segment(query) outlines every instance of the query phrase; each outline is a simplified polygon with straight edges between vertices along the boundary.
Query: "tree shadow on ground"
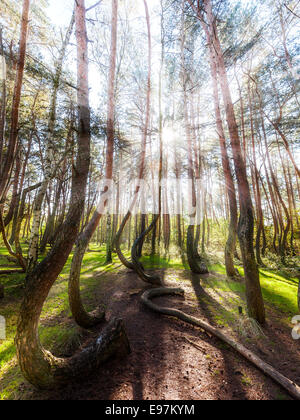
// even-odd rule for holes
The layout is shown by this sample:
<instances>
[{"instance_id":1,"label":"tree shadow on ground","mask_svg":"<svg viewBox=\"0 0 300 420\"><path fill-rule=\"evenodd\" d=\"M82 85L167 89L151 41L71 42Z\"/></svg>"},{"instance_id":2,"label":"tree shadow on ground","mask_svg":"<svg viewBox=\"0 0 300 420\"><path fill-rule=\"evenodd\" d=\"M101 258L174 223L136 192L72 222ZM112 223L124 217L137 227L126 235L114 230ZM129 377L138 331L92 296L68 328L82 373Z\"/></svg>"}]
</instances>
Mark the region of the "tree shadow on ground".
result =
<instances>
[{"instance_id":1,"label":"tree shadow on ground","mask_svg":"<svg viewBox=\"0 0 300 420\"><path fill-rule=\"evenodd\" d=\"M252 365L222 344L219 340L209 336L197 328L179 321L155 313L143 307L140 300L141 295L149 286L140 280L134 272L124 269L117 273L107 273L104 280L95 291L93 305L101 302L107 309L107 320L116 317L123 318L131 345L131 354L121 360L117 359L109 361L94 375L88 379L72 383L62 389L50 392L35 391L29 384L21 383L19 394L25 389L29 399L65 400L125 400L168 399L172 400L225 398L250 399L241 374L244 370L255 371ZM158 298L158 304L176 307L197 317L200 309L202 318L214 325L214 312L223 309L221 305L207 293L204 287L209 278L193 276L189 273L184 273L183 278L189 279L197 297L197 314L193 313L194 308L180 298ZM258 380L264 389L263 395L273 399L279 391L272 381L261 375ZM190 336L195 341L200 342L203 352L195 348L187 340ZM90 339L97 337L104 326L102 325L90 332ZM168 270L160 270L161 278L168 283ZM173 277L171 287L175 287ZM177 275L181 279L182 271ZM223 373L216 371L225 369ZM210 305L214 307L213 313ZM58 323L62 320L58 317Z\"/></svg>"},{"instance_id":2,"label":"tree shadow on ground","mask_svg":"<svg viewBox=\"0 0 300 420\"><path fill-rule=\"evenodd\" d=\"M296 382L300 383L300 368L295 368L298 364L300 352L298 347L291 337L290 331L280 324L272 325L274 318L272 318L272 323L267 322L263 329L265 336L255 340L248 336L243 339L238 335L236 339L242 342L247 347L259 356L266 362L278 369L282 373ZM215 319L214 314L215 310L222 312L226 311L222 305L221 305L207 293L201 283L202 280L204 286L209 280L209 276L202 276L192 275L191 280L192 285L198 300L199 306L203 315L210 324L215 326ZM224 359L229 371L230 371L226 358L226 352L224 352ZM269 311L267 315L271 315ZM235 292L240 296L240 293ZM223 299L226 299L223 294ZM212 306L214 309L212 312Z\"/></svg>"},{"instance_id":3,"label":"tree shadow on ground","mask_svg":"<svg viewBox=\"0 0 300 420\"><path fill-rule=\"evenodd\" d=\"M201 281L205 281L209 280L209 275L202 276L194 274L191 274L191 280L192 286L198 300L199 307L206 320L211 325L215 326L215 320L212 312L210 306L211 305L217 310L224 311L224 307L223 307L214 299L209 295L201 285ZM221 349L225 369L227 376L231 376L235 366L232 366L232 362L228 356L228 352ZM239 391L240 397L247 400L247 395L244 390L238 377L234 374L232 377L234 384L233 384ZM227 311L228 315L231 314Z\"/></svg>"}]
</instances>

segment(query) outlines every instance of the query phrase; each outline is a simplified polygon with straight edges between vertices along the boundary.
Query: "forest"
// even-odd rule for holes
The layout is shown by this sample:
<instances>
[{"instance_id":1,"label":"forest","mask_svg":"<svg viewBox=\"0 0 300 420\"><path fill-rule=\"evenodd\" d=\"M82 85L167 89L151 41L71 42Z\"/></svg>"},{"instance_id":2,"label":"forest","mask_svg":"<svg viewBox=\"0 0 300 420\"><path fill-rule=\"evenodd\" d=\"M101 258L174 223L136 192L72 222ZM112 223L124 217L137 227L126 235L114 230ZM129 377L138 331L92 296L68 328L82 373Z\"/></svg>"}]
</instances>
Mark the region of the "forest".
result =
<instances>
[{"instance_id":1,"label":"forest","mask_svg":"<svg viewBox=\"0 0 300 420\"><path fill-rule=\"evenodd\" d=\"M0 400L198 401L203 400L300 400L300 0L0 0Z\"/></svg>"}]
</instances>

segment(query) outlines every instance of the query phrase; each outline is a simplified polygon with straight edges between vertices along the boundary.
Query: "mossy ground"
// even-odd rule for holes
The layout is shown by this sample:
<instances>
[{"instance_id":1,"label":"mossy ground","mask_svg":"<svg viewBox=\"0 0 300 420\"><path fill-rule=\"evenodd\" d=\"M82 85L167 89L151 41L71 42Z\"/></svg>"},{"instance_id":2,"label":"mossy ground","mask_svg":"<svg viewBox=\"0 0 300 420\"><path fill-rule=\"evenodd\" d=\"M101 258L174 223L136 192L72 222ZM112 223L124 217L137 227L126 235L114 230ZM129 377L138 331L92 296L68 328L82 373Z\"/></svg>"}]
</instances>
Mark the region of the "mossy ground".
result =
<instances>
[{"instance_id":1,"label":"mossy ground","mask_svg":"<svg viewBox=\"0 0 300 420\"><path fill-rule=\"evenodd\" d=\"M0 304L0 315L5 317L7 325L7 337L5 341L0 341L0 400L26 398L27 389L23 387L24 381L17 364L14 340L16 328L18 308L22 299L24 275L20 274L15 274L8 276L0 276L0 282L5 286L5 297ZM50 293L44 307L41 319L40 331L41 343L57 355L66 355L80 345L82 332L72 321L68 303L67 283L71 259L71 255L65 267ZM244 298L245 288L244 283L227 279L224 265L217 261L213 261L210 265L211 276L200 284L207 295L201 297L209 309L213 320L218 325L231 327L235 325L239 306L246 311ZM261 269L261 284L266 306L280 314L281 323L290 325L291 318L298 313L297 296L298 280L287 272L275 270ZM112 265L105 265L105 249L92 245L84 257L81 279L83 298L87 305L87 309L93 309L95 291L109 282L109 277L104 274L120 271L121 265L116 255L114 255ZM168 280L181 282L188 281L186 266L182 262L180 257L172 259L158 255L154 257L143 257L142 261L147 269L161 269L166 271ZM6 253L5 249L0 247L0 269L8 269L13 267L13 263L9 263L5 257ZM199 297L196 292L191 298L196 310ZM243 276L243 270L238 265L239 272Z\"/></svg>"}]
</instances>

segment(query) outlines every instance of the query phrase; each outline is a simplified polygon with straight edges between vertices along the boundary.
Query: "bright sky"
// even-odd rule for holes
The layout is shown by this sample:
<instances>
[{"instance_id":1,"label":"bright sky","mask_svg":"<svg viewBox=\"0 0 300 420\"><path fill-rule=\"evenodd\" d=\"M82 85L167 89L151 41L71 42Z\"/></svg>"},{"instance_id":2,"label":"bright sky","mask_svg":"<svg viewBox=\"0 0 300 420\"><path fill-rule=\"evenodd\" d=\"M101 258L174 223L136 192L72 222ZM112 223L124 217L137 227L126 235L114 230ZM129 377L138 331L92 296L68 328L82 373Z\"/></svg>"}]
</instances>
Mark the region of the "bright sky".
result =
<instances>
[{"instance_id":1,"label":"bright sky","mask_svg":"<svg viewBox=\"0 0 300 420\"><path fill-rule=\"evenodd\" d=\"M48 15L51 21L58 29L67 27L70 21L74 5L74 0L49 0ZM101 80L99 77L98 71L92 63L90 63L89 72L89 83L92 88L90 96L92 106L97 108L99 91L98 87L102 85ZM119 0L119 6L126 2L134 6L131 15L133 19L140 17L145 18L144 0ZM160 4L160 0L148 0L148 5L151 17L151 23L152 37L156 35L155 32L160 30L157 25L161 22L156 22L153 15L153 11ZM86 9L97 3L97 0L86 0ZM110 11L111 0L102 0L102 4L106 4ZM93 13L92 11L86 16L93 18ZM146 23L145 25L145 31L146 29Z\"/></svg>"},{"instance_id":2,"label":"bright sky","mask_svg":"<svg viewBox=\"0 0 300 420\"><path fill-rule=\"evenodd\" d=\"M74 0L63 0L65 1L57 0L49 0L49 5L48 14L52 21L54 23L59 26L67 26L69 19L70 19L74 4ZM143 0L130 0L134 5L135 10L137 15L140 15L144 13L144 9ZM150 9L155 7L159 4L159 0L148 0L148 5ZM86 0L86 7L88 8L98 2L96 0ZM103 3L107 3L111 0L102 0Z\"/></svg>"}]
</instances>

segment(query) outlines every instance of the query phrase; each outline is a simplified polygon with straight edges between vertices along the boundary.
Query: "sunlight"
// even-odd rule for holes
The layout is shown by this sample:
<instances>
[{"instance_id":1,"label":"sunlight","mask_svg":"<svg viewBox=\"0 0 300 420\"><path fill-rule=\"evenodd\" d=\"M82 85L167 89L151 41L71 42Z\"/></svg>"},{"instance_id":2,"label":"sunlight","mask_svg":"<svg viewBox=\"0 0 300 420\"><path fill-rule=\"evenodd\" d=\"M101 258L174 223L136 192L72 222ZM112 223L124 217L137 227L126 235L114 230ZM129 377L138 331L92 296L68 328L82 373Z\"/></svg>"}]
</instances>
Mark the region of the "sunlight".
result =
<instances>
[{"instance_id":1,"label":"sunlight","mask_svg":"<svg viewBox=\"0 0 300 420\"><path fill-rule=\"evenodd\" d=\"M99 414L150 414L196 414L201 413L200 400L300 400L299 333L300 225L300 98L299 69L300 1L201 0L0 0L0 400L103 400Z\"/></svg>"}]
</instances>

